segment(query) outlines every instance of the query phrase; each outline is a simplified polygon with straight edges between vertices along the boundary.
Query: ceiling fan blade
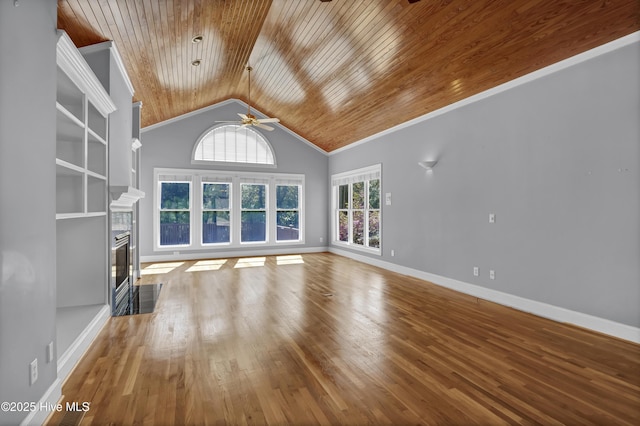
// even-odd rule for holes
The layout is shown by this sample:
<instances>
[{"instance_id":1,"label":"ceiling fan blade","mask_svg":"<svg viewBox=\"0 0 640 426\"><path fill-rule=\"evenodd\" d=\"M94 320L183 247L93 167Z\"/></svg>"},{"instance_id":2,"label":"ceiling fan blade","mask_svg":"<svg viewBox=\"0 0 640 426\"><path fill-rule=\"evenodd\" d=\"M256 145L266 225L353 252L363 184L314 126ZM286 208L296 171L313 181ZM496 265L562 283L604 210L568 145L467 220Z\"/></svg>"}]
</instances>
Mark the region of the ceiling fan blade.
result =
<instances>
[{"instance_id":1,"label":"ceiling fan blade","mask_svg":"<svg viewBox=\"0 0 640 426\"><path fill-rule=\"evenodd\" d=\"M254 124L254 125L265 130L270 131L274 130L274 128L273 127L262 124L259 122L258 122Z\"/></svg>"},{"instance_id":2,"label":"ceiling fan blade","mask_svg":"<svg viewBox=\"0 0 640 426\"><path fill-rule=\"evenodd\" d=\"M264 119L259 119L257 120L261 123L277 123L281 121L277 118L266 118Z\"/></svg>"},{"instance_id":3,"label":"ceiling fan blade","mask_svg":"<svg viewBox=\"0 0 640 426\"><path fill-rule=\"evenodd\" d=\"M244 120L248 120L249 118L246 114L240 113L237 114Z\"/></svg>"},{"instance_id":4,"label":"ceiling fan blade","mask_svg":"<svg viewBox=\"0 0 640 426\"><path fill-rule=\"evenodd\" d=\"M240 122L236 120L234 121L215 121L213 122L220 123L238 123Z\"/></svg>"}]
</instances>

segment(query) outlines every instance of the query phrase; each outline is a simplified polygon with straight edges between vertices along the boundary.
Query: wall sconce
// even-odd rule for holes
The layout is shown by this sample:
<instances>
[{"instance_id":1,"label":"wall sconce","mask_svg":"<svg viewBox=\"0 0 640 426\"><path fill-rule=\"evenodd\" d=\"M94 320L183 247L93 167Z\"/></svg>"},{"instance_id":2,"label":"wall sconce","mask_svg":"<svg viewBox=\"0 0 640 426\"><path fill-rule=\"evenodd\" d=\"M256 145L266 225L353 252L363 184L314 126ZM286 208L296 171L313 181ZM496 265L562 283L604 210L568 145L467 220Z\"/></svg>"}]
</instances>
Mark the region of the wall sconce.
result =
<instances>
[{"instance_id":1,"label":"wall sconce","mask_svg":"<svg viewBox=\"0 0 640 426\"><path fill-rule=\"evenodd\" d=\"M435 165L436 165L438 161L437 160L434 160L430 161L421 161L417 163L423 168L429 171L432 170Z\"/></svg>"}]
</instances>

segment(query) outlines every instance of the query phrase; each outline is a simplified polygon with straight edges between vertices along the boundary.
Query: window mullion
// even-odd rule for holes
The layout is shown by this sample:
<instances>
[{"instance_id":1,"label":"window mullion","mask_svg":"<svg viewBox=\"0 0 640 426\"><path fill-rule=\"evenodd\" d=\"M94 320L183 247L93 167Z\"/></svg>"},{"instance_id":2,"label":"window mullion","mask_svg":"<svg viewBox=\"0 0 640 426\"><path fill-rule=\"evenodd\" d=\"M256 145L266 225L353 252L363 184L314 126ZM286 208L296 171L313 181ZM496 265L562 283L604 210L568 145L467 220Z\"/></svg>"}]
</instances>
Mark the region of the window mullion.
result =
<instances>
[{"instance_id":1,"label":"window mullion","mask_svg":"<svg viewBox=\"0 0 640 426\"><path fill-rule=\"evenodd\" d=\"M199 176L193 176L192 181L190 195L190 201L189 206L191 211L190 216L192 225L191 227L191 247L202 247L202 233L201 229L202 215L201 210L202 204L202 194L201 181Z\"/></svg>"},{"instance_id":2,"label":"window mullion","mask_svg":"<svg viewBox=\"0 0 640 426\"><path fill-rule=\"evenodd\" d=\"M348 240L349 244L353 244L353 183L350 183L348 188L349 198L349 202L347 206L348 210Z\"/></svg>"},{"instance_id":3,"label":"window mullion","mask_svg":"<svg viewBox=\"0 0 640 426\"><path fill-rule=\"evenodd\" d=\"M233 204L232 221L231 226L233 238L231 243L236 246L240 246L241 228L241 213L242 215L241 202L242 197L241 190L240 179L237 177L233 177L232 181L233 187L232 197ZM233 196L233 194L237 194L237 196Z\"/></svg>"},{"instance_id":4,"label":"window mullion","mask_svg":"<svg viewBox=\"0 0 640 426\"><path fill-rule=\"evenodd\" d=\"M363 202L364 214L363 212L364 228L363 226L364 231L363 240L365 247L369 247L369 184L370 180L364 180L364 198Z\"/></svg>"}]
</instances>

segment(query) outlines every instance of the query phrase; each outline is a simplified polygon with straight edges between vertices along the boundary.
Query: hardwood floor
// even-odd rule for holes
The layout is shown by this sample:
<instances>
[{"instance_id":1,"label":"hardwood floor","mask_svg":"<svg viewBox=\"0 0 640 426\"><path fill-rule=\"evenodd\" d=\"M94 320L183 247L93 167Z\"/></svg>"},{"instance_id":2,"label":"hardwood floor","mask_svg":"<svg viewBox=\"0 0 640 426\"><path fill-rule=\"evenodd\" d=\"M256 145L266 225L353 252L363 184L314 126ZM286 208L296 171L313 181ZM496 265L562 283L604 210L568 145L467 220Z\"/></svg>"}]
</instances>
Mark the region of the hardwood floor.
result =
<instances>
[{"instance_id":1,"label":"hardwood floor","mask_svg":"<svg viewBox=\"0 0 640 426\"><path fill-rule=\"evenodd\" d=\"M142 283L164 283L155 313L110 319L63 388L64 402L91 402L81 424L460 424L640 424L640 345L540 318L329 253L294 256L271 256L264 258L191 261L147 265ZM48 425L59 425L65 411L51 416Z\"/></svg>"}]
</instances>

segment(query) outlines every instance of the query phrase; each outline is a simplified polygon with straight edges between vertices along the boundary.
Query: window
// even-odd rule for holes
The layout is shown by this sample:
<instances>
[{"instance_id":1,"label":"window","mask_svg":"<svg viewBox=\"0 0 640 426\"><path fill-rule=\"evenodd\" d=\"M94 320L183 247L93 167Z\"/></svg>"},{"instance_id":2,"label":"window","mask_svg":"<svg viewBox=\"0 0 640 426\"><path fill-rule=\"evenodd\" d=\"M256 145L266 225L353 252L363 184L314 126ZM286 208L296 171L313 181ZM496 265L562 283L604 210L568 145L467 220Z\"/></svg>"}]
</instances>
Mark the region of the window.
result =
<instances>
[{"instance_id":1,"label":"window","mask_svg":"<svg viewBox=\"0 0 640 426\"><path fill-rule=\"evenodd\" d=\"M380 204L380 197L381 169L380 165L365 168L332 176L332 183L334 195L334 207L333 228L334 242L351 246L351 247L380 252L381 237L380 230L381 215Z\"/></svg>"},{"instance_id":2,"label":"window","mask_svg":"<svg viewBox=\"0 0 640 426\"><path fill-rule=\"evenodd\" d=\"M369 247L380 248L380 179L374 179L367 182L368 187L367 190L368 196L367 225L367 236L368 234L367 244Z\"/></svg>"},{"instance_id":3,"label":"window","mask_svg":"<svg viewBox=\"0 0 640 426\"><path fill-rule=\"evenodd\" d=\"M300 185L276 185L276 213L277 217L276 222L277 230L276 241L296 241L300 239L299 226L299 205Z\"/></svg>"},{"instance_id":4,"label":"window","mask_svg":"<svg viewBox=\"0 0 640 426\"><path fill-rule=\"evenodd\" d=\"M210 182L204 181L202 184L202 244L230 243L230 184L223 182Z\"/></svg>"},{"instance_id":5,"label":"window","mask_svg":"<svg viewBox=\"0 0 640 426\"><path fill-rule=\"evenodd\" d=\"M158 250L171 250L178 246L196 250L203 249L238 248L251 245L272 246L286 244L304 243L304 175L269 173L182 169L155 169L154 174L157 189L154 195L156 210L154 214L154 247Z\"/></svg>"},{"instance_id":6,"label":"window","mask_svg":"<svg viewBox=\"0 0 640 426\"><path fill-rule=\"evenodd\" d=\"M349 242L349 196L349 184L344 184L339 186L338 201L338 240L344 242Z\"/></svg>"},{"instance_id":7,"label":"window","mask_svg":"<svg viewBox=\"0 0 640 426\"><path fill-rule=\"evenodd\" d=\"M267 221L267 190L266 185L255 183L247 184L243 183L241 186L241 195L242 199L241 208L241 242L262 242L266 241Z\"/></svg>"},{"instance_id":8,"label":"window","mask_svg":"<svg viewBox=\"0 0 640 426\"><path fill-rule=\"evenodd\" d=\"M191 181L177 177L164 176L159 179L160 206L159 204L160 246L168 246L189 245L191 241Z\"/></svg>"},{"instance_id":9,"label":"window","mask_svg":"<svg viewBox=\"0 0 640 426\"><path fill-rule=\"evenodd\" d=\"M204 133L198 140L195 146L193 158L193 163L208 163L213 162L236 163L266 165L275 165L275 160L271 147L265 138L259 133L251 128L238 125L221 125L213 128Z\"/></svg>"}]
</instances>

